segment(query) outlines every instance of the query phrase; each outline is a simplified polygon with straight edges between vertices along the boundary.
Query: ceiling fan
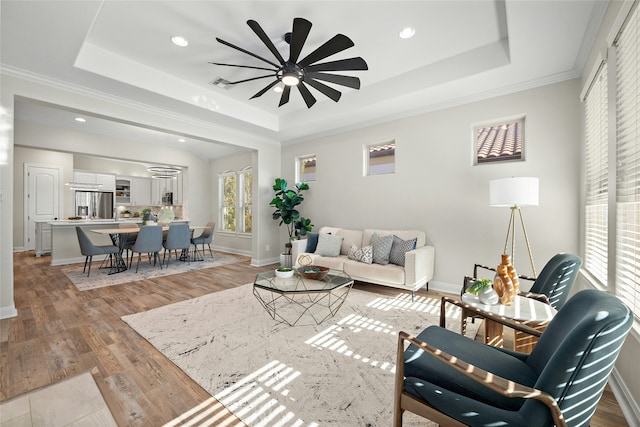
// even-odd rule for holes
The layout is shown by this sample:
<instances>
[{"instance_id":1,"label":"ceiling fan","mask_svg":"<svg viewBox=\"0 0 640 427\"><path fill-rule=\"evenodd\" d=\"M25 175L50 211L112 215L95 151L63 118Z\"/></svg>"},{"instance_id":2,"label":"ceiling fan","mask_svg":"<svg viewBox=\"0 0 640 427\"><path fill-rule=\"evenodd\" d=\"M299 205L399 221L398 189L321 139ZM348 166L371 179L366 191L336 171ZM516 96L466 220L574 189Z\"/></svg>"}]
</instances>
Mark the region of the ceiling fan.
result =
<instances>
[{"instance_id":1,"label":"ceiling fan","mask_svg":"<svg viewBox=\"0 0 640 427\"><path fill-rule=\"evenodd\" d=\"M305 85L306 83L336 102L341 98L341 92L319 81L320 80L356 89L360 89L360 82L359 78L351 76L327 73L333 71L355 71L368 69L366 62L360 57L351 58L319 63L323 59L354 46L353 42L343 34L338 34L323 44L301 60L298 59L311 28L312 23L303 18L294 18L292 32L285 34L285 39L290 45L289 59L285 61L283 57L258 23L253 20L246 21L249 26L277 59L277 63L216 37L218 42L258 59L272 66L273 68L210 62L217 65L271 71L269 74L228 83L236 84L266 78L275 78L272 82L254 95L250 99L260 97L270 89L282 81L284 86L278 107L288 103L292 86L296 85L308 108L312 107L317 100Z\"/></svg>"}]
</instances>

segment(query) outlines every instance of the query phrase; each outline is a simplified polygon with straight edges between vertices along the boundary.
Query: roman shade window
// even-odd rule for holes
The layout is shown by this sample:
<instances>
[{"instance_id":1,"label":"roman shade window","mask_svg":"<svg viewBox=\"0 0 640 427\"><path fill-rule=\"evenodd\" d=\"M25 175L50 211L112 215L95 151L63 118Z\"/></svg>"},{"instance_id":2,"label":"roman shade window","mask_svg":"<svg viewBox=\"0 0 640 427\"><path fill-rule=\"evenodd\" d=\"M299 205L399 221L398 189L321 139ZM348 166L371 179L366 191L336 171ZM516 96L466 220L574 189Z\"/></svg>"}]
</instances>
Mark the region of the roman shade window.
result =
<instances>
[{"instance_id":1,"label":"roman shade window","mask_svg":"<svg viewBox=\"0 0 640 427\"><path fill-rule=\"evenodd\" d=\"M626 22L616 41L616 225L616 293L634 312L636 316L640 316L640 82L640 9L637 5Z\"/></svg>"},{"instance_id":2,"label":"roman shade window","mask_svg":"<svg viewBox=\"0 0 640 427\"><path fill-rule=\"evenodd\" d=\"M607 77L607 63L602 63L584 99L585 107L585 137L586 141L585 156L585 183L586 187L585 202L585 269L602 285L607 285L608 231L608 112Z\"/></svg>"}]
</instances>

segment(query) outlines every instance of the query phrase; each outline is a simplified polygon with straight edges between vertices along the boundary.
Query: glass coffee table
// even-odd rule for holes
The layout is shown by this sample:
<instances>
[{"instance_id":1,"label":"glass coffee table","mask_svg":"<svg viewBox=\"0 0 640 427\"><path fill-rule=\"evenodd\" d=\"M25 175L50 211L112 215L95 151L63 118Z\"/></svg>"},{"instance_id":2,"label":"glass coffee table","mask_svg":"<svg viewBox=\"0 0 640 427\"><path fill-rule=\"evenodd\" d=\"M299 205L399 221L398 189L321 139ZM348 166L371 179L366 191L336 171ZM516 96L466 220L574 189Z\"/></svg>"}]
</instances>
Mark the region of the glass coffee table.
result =
<instances>
[{"instance_id":1,"label":"glass coffee table","mask_svg":"<svg viewBox=\"0 0 640 427\"><path fill-rule=\"evenodd\" d=\"M303 320L313 320L316 324L320 324L329 318L333 317L344 303L353 285L353 279L347 274L339 270L330 270L323 280L313 280L305 278L295 272L293 277L289 278L276 277L275 272L271 271L260 273L256 276L253 286L253 294L273 319L279 322L292 326Z\"/></svg>"}]
</instances>

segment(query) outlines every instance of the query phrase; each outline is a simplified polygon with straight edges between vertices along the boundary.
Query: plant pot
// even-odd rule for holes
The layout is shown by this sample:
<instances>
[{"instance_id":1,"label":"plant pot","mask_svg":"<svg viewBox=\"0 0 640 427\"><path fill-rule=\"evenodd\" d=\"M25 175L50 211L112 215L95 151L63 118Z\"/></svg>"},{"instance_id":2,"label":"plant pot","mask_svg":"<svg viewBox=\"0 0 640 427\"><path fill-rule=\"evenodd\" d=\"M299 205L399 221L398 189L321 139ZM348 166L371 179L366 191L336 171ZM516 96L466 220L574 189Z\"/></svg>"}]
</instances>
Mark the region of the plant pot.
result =
<instances>
[{"instance_id":1,"label":"plant pot","mask_svg":"<svg viewBox=\"0 0 640 427\"><path fill-rule=\"evenodd\" d=\"M277 269L275 271L276 276L280 278L289 278L293 276L294 272L294 271L292 268L288 267L288 270L284 271Z\"/></svg>"},{"instance_id":2,"label":"plant pot","mask_svg":"<svg viewBox=\"0 0 640 427\"><path fill-rule=\"evenodd\" d=\"M292 255L290 254L281 254L280 257L280 264L281 266L291 268L292 266Z\"/></svg>"}]
</instances>

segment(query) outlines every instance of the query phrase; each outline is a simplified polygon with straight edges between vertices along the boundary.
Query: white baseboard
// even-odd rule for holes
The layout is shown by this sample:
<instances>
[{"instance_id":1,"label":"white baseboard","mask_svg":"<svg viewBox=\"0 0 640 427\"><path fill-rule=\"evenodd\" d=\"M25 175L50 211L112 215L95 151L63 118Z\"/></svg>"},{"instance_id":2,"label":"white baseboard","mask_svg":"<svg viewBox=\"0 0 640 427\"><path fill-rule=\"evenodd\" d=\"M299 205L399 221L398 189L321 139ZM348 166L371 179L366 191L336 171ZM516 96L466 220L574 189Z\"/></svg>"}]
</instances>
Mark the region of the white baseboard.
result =
<instances>
[{"instance_id":1,"label":"white baseboard","mask_svg":"<svg viewBox=\"0 0 640 427\"><path fill-rule=\"evenodd\" d=\"M240 250L236 248L230 248L214 245L213 244L212 249L215 250L225 252L233 254L246 256L250 256L252 255L251 251L241 250Z\"/></svg>"},{"instance_id":2,"label":"white baseboard","mask_svg":"<svg viewBox=\"0 0 640 427\"><path fill-rule=\"evenodd\" d=\"M627 386L615 367L614 368L609 378L609 384L616 399L627 422L630 427L640 427L640 408L637 404L631 397L631 393Z\"/></svg>"},{"instance_id":3,"label":"white baseboard","mask_svg":"<svg viewBox=\"0 0 640 427\"><path fill-rule=\"evenodd\" d=\"M51 265L54 266L71 264L80 263L84 263L86 257L83 256L79 257L61 259L53 260L52 258Z\"/></svg>"},{"instance_id":4,"label":"white baseboard","mask_svg":"<svg viewBox=\"0 0 640 427\"><path fill-rule=\"evenodd\" d=\"M17 309L16 309L14 304L13 303L9 306L4 306L0 307L0 319L5 319L15 317L18 315Z\"/></svg>"},{"instance_id":5,"label":"white baseboard","mask_svg":"<svg viewBox=\"0 0 640 427\"><path fill-rule=\"evenodd\" d=\"M271 264L279 264L280 260L279 256L277 257L270 258L266 259L262 259L258 260L252 258L251 262L251 266L258 267L259 267Z\"/></svg>"},{"instance_id":6,"label":"white baseboard","mask_svg":"<svg viewBox=\"0 0 640 427\"><path fill-rule=\"evenodd\" d=\"M430 281L428 285L430 290L438 291L443 292L450 293L456 295L460 295L461 285L459 284L455 284L444 282L434 281Z\"/></svg>"}]
</instances>

